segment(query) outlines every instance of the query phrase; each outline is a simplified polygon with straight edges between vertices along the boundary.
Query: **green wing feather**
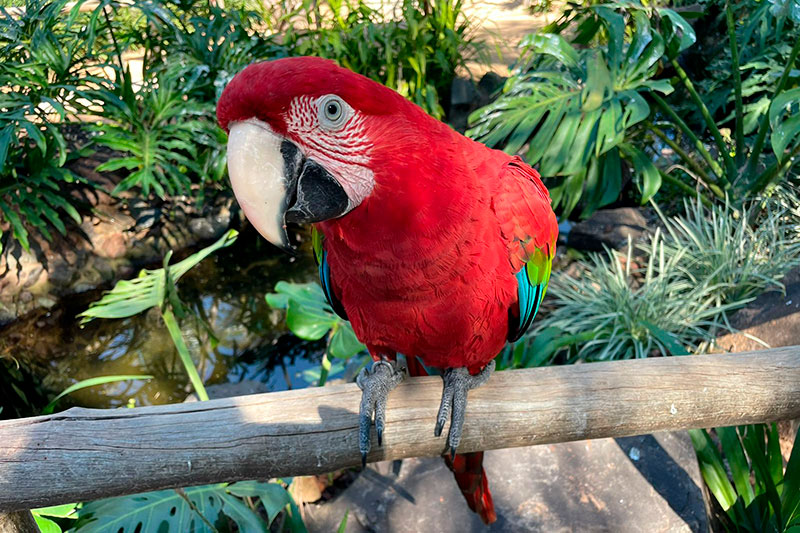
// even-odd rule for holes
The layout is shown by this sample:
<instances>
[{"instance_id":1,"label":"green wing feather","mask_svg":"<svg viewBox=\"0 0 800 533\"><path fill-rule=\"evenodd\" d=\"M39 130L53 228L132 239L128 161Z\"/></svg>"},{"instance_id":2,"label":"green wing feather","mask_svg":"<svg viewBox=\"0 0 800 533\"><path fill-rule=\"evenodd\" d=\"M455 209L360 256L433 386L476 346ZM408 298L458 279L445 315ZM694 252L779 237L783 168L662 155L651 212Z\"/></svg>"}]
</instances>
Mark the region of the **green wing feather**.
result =
<instances>
[{"instance_id":1,"label":"green wing feather","mask_svg":"<svg viewBox=\"0 0 800 533\"><path fill-rule=\"evenodd\" d=\"M319 276L322 288L328 302L335 313L343 319L347 321L347 315L341 302L334 293L332 285L330 268L327 259L327 253L323 247L324 235L312 225L312 246L316 262L318 266Z\"/></svg>"},{"instance_id":2,"label":"green wing feather","mask_svg":"<svg viewBox=\"0 0 800 533\"><path fill-rule=\"evenodd\" d=\"M508 337L509 343L517 340L528 330L536 315L547 290L551 272L552 258L551 247L547 244L544 248L535 248L533 253L523 267L516 275L518 287L519 314L518 318L511 314L510 327Z\"/></svg>"}]
</instances>

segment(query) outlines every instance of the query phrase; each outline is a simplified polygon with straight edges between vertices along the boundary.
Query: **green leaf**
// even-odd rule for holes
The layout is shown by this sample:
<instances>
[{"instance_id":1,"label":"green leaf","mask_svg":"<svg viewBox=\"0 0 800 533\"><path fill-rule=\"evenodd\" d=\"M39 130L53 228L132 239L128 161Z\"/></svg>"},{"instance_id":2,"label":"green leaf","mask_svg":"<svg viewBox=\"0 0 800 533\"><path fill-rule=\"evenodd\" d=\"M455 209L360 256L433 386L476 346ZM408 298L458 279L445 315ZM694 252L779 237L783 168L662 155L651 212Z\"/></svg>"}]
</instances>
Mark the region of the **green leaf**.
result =
<instances>
[{"instance_id":1,"label":"green leaf","mask_svg":"<svg viewBox=\"0 0 800 533\"><path fill-rule=\"evenodd\" d=\"M639 149L627 144L622 147L624 151L631 159L642 197L641 203L644 204L658 191L661 185L661 176L657 168L647 155Z\"/></svg>"},{"instance_id":2,"label":"green leaf","mask_svg":"<svg viewBox=\"0 0 800 533\"><path fill-rule=\"evenodd\" d=\"M257 517L257 513L249 509L227 492L227 484L223 483L182 489L187 498L191 501L196 512L176 490L165 490L101 500L84 504L78 513L81 519L74 531L78 533L105 533L111 531L118 533L134 533L134 531L168 533L182 533L192 531L196 533L213 533L206 523L214 524L220 513L227 515L238 525L239 531L248 533L254 531L253 524L259 524L257 531L266 531L265 525Z\"/></svg>"},{"instance_id":3,"label":"green leaf","mask_svg":"<svg viewBox=\"0 0 800 533\"><path fill-rule=\"evenodd\" d=\"M153 375L110 375L91 378L81 381L70 386L59 394L42 410L42 414L51 414L59 400L66 395L79 390L94 386L110 383L129 380L146 380L153 379Z\"/></svg>"},{"instance_id":4,"label":"green leaf","mask_svg":"<svg viewBox=\"0 0 800 533\"><path fill-rule=\"evenodd\" d=\"M731 472L736 490L744 505L749 506L755 497L752 485L750 483L750 478L751 474L738 433L735 427L726 427L724 428L716 428L716 432L720 440L723 452L730 467Z\"/></svg>"},{"instance_id":5,"label":"green leaf","mask_svg":"<svg viewBox=\"0 0 800 533\"><path fill-rule=\"evenodd\" d=\"M692 26L682 17L672 10L667 8L658 8L657 11L662 17L662 25L664 28L664 34L667 45L668 58L672 59L696 42L696 35Z\"/></svg>"},{"instance_id":6,"label":"green leaf","mask_svg":"<svg viewBox=\"0 0 800 533\"><path fill-rule=\"evenodd\" d=\"M337 529L337 533L345 533L348 520L349 512L349 508L345 513Z\"/></svg>"},{"instance_id":7,"label":"green leaf","mask_svg":"<svg viewBox=\"0 0 800 533\"><path fill-rule=\"evenodd\" d=\"M778 522L781 522L781 506L780 497L778 492L774 475L770 468L770 458L765 440L764 425L748 425L745 433L742 437L742 442L752 467L757 485L762 485L766 500L772 508L772 512L775 513Z\"/></svg>"},{"instance_id":8,"label":"green leaf","mask_svg":"<svg viewBox=\"0 0 800 533\"><path fill-rule=\"evenodd\" d=\"M688 430L699 460L701 472L708 487L725 512L735 504L737 497L733 487L728 479L722 460L714 444L705 430L697 429Z\"/></svg>"},{"instance_id":9,"label":"green leaf","mask_svg":"<svg viewBox=\"0 0 800 533\"><path fill-rule=\"evenodd\" d=\"M13 125L9 124L0 130L0 171L1 173L6 163L7 156L11 142L12 136L14 129Z\"/></svg>"},{"instance_id":10,"label":"green leaf","mask_svg":"<svg viewBox=\"0 0 800 533\"><path fill-rule=\"evenodd\" d=\"M333 314L319 308L312 307L303 305L296 300L290 300L287 307L286 320L287 325L292 332L298 337L302 339L312 341L320 339L336 324L337 320Z\"/></svg>"},{"instance_id":11,"label":"green leaf","mask_svg":"<svg viewBox=\"0 0 800 533\"><path fill-rule=\"evenodd\" d=\"M62 528L55 522L49 519L42 516L35 512L33 512L33 517L39 529L40 533L62 533Z\"/></svg>"},{"instance_id":12,"label":"green leaf","mask_svg":"<svg viewBox=\"0 0 800 533\"><path fill-rule=\"evenodd\" d=\"M98 301L92 303L87 310L78 315L82 320L82 324L96 318L116 319L132 316L153 307L161 307L164 303L166 295L166 279L165 272L162 268L154 270L142 270L137 278L120 281ZM170 267L170 273L175 283L183 275L212 253L220 249L232 245L238 234L235 230L230 230L216 242Z\"/></svg>"},{"instance_id":13,"label":"green leaf","mask_svg":"<svg viewBox=\"0 0 800 533\"><path fill-rule=\"evenodd\" d=\"M357 338L349 322L342 321L336 329L330 341L328 350L331 355L336 358L342 358L347 359L367 349Z\"/></svg>"},{"instance_id":14,"label":"green leaf","mask_svg":"<svg viewBox=\"0 0 800 533\"><path fill-rule=\"evenodd\" d=\"M782 507L783 514L787 523L791 523L795 520L800 519L800 427L795 437L794 443L784 474L784 482L781 495Z\"/></svg>"},{"instance_id":15,"label":"green leaf","mask_svg":"<svg viewBox=\"0 0 800 533\"><path fill-rule=\"evenodd\" d=\"M175 347L178 352L181 361L189 377L193 387L201 401L208 401L209 399L202 380L192 359L187 346L182 336L180 328L171 309L167 308L162 311L162 317Z\"/></svg>"},{"instance_id":16,"label":"green leaf","mask_svg":"<svg viewBox=\"0 0 800 533\"><path fill-rule=\"evenodd\" d=\"M13 230L13 235L19 242L26 251L30 251L30 247L28 239L28 233L23 224L18 214L4 202L0 199L0 211L6 220L10 223Z\"/></svg>"},{"instance_id":17,"label":"green leaf","mask_svg":"<svg viewBox=\"0 0 800 533\"><path fill-rule=\"evenodd\" d=\"M49 506L51 507L38 508L32 511L39 515L63 518L69 518L76 512L77 504L61 504L63 505Z\"/></svg>"},{"instance_id":18,"label":"green leaf","mask_svg":"<svg viewBox=\"0 0 800 533\"><path fill-rule=\"evenodd\" d=\"M776 158L782 158L786 149L800 141L800 87L781 92L773 101L769 110L769 121L771 129L771 142Z\"/></svg>"},{"instance_id":19,"label":"green leaf","mask_svg":"<svg viewBox=\"0 0 800 533\"><path fill-rule=\"evenodd\" d=\"M671 355L689 355L690 353L685 347L680 344L672 334L643 319L642 323L651 333L655 337L663 344L664 344L669 351Z\"/></svg>"},{"instance_id":20,"label":"green leaf","mask_svg":"<svg viewBox=\"0 0 800 533\"><path fill-rule=\"evenodd\" d=\"M523 38L519 46L527 51L539 54L546 54L552 56L569 68L575 68L578 66L579 58L577 53L572 47L564 38L557 34L539 33L532 33Z\"/></svg>"},{"instance_id":21,"label":"green leaf","mask_svg":"<svg viewBox=\"0 0 800 533\"><path fill-rule=\"evenodd\" d=\"M258 497L263 505L268 517L268 525L272 523L279 513L288 505L292 502L291 496L288 492L281 484L272 482L246 481L234 483L227 488L228 492L239 497Z\"/></svg>"}]
</instances>

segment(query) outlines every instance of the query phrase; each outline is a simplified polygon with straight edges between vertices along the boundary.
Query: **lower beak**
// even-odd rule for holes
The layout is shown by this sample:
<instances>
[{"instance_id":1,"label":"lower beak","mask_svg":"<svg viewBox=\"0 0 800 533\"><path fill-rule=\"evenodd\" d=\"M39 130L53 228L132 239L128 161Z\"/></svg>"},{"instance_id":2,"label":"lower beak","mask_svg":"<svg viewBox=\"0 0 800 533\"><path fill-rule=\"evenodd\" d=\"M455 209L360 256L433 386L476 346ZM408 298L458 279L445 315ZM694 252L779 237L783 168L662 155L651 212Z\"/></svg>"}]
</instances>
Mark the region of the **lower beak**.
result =
<instances>
[{"instance_id":1,"label":"lower beak","mask_svg":"<svg viewBox=\"0 0 800 533\"><path fill-rule=\"evenodd\" d=\"M303 223L319 222L343 215L349 210L349 199L343 188L325 168L314 160L306 159L296 145L274 132L266 123L254 119L233 124L230 128L227 151L228 168L233 191L247 218L265 239L285 250L292 251L286 228L286 222Z\"/></svg>"}]
</instances>

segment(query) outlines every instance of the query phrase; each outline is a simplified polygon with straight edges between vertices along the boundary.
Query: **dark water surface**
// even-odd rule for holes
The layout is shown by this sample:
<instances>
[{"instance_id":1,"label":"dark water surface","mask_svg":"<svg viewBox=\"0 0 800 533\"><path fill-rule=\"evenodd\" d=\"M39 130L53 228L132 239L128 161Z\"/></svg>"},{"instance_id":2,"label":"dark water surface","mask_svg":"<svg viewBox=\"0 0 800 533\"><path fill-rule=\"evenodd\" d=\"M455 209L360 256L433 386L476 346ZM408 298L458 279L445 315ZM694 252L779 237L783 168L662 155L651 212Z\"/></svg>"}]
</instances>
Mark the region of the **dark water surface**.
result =
<instances>
[{"instance_id":1,"label":"dark water surface","mask_svg":"<svg viewBox=\"0 0 800 533\"><path fill-rule=\"evenodd\" d=\"M324 343L302 341L288 333L283 323L283 312L270 309L263 298L281 280L303 282L316 280L316 270L309 252L296 258L280 253L250 230L245 230L231 247L219 251L199 264L179 281L178 290L183 301L200 318L188 317L181 321L182 332L205 384L253 380L263 382L273 391L308 386L299 373L319 365ZM135 380L96 386L73 393L59 404L59 409L72 405L108 408L134 404L138 406L182 402L191 391L188 378L158 311L154 309L131 318L116 320L95 320L80 328L75 316L100 296L99 290L75 297L70 297L51 310L38 312L0 331L0 356L12 357L21 362L40 378L45 392L51 397L80 380L115 374L147 374L155 376L150 381Z\"/></svg>"}]
</instances>

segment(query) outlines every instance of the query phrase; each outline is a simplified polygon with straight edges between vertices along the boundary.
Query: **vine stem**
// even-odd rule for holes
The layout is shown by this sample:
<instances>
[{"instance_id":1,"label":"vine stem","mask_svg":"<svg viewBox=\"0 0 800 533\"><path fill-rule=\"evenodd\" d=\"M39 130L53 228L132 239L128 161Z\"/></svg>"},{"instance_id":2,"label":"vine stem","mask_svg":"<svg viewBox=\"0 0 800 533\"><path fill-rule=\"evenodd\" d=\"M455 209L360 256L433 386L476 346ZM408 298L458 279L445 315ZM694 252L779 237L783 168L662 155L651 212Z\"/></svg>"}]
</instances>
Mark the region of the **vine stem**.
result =
<instances>
[{"instance_id":1,"label":"vine stem","mask_svg":"<svg viewBox=\"0 0 800 533\"><path fill-rule=\"evenodd\" d=\"M673 149L678 156L683 160L707 183L714 194L721 198L724 198L724 192L716 185L715 180L711 178L702 166L696 161L673 140L668 137L665 132L650 121L646 121L645 124L651 131Z\"/></svg>"},{"instance_id":2,"label":"vine stem","mask_svg":"<svg viewBox=\"0 0 800 533\"><path fill-rule=\"evenodd\" d=\"M742 92L742 85L738 47L736 39L734 13L730 1L726 4L726 18L730 43L732 60L732 71L734 79L735 105L735 155L737 167L741 167L744 159L743 109Z\"/></svg>"},{"instance_id":3,"label":"vine stem","mask_svg":"<svg viewBox=\"0 0 800 533\"><path fill-rule=\"evenodd\" d=\"M704 146L702 142L680 116L658 95L653 91L651 95L656 104L672 119L675 124L692 142L695 148L710 167L715 176L719 176L723 175L723 170Z\"/></svg>"},{"instance_id":4,"label":"vine stem","mask_svg":"<svg viewBox=\"0 0 800 533\"><path fill-rule=\"evenodd\" d=\"M659 169L659 173L661 174L662 180L671 184L679 188L683 191L692 196L697 196L705 207L712 208L712 202L692 187L669 174Z\"/></svg>"},{"instance_id":5,"label":"vine stem","mask_svg":"<svg viewBox=\"0 0 800 533\"><path fill-rule=\"evenodd\" d=\"M769 167L761 174L758 176L751 190L758 191L762 190L768 186L785 172L789 170L793 166L792 163L794 158L800 156L800 143L798 143L793 150L778 162L775 163Z\"/></svg>"},{"instance_id":6,"label":"vine stem","mask_svg":"<svg viewBox=\"0 0 800 533\"><path fill-rule=\"evenodd\" d=\"M728 178L724 173L718 177L724 188L730 187L730 181L728 177L736 177L736 168L733 160L728 152L728 149L719 129L716 124L708 109L700 97L684 69L679 64L674 58L671 63L675 69L680 79L689 93L691 98L700 111L712 135L724 161Z\"/></svg>"}]
</instances>

